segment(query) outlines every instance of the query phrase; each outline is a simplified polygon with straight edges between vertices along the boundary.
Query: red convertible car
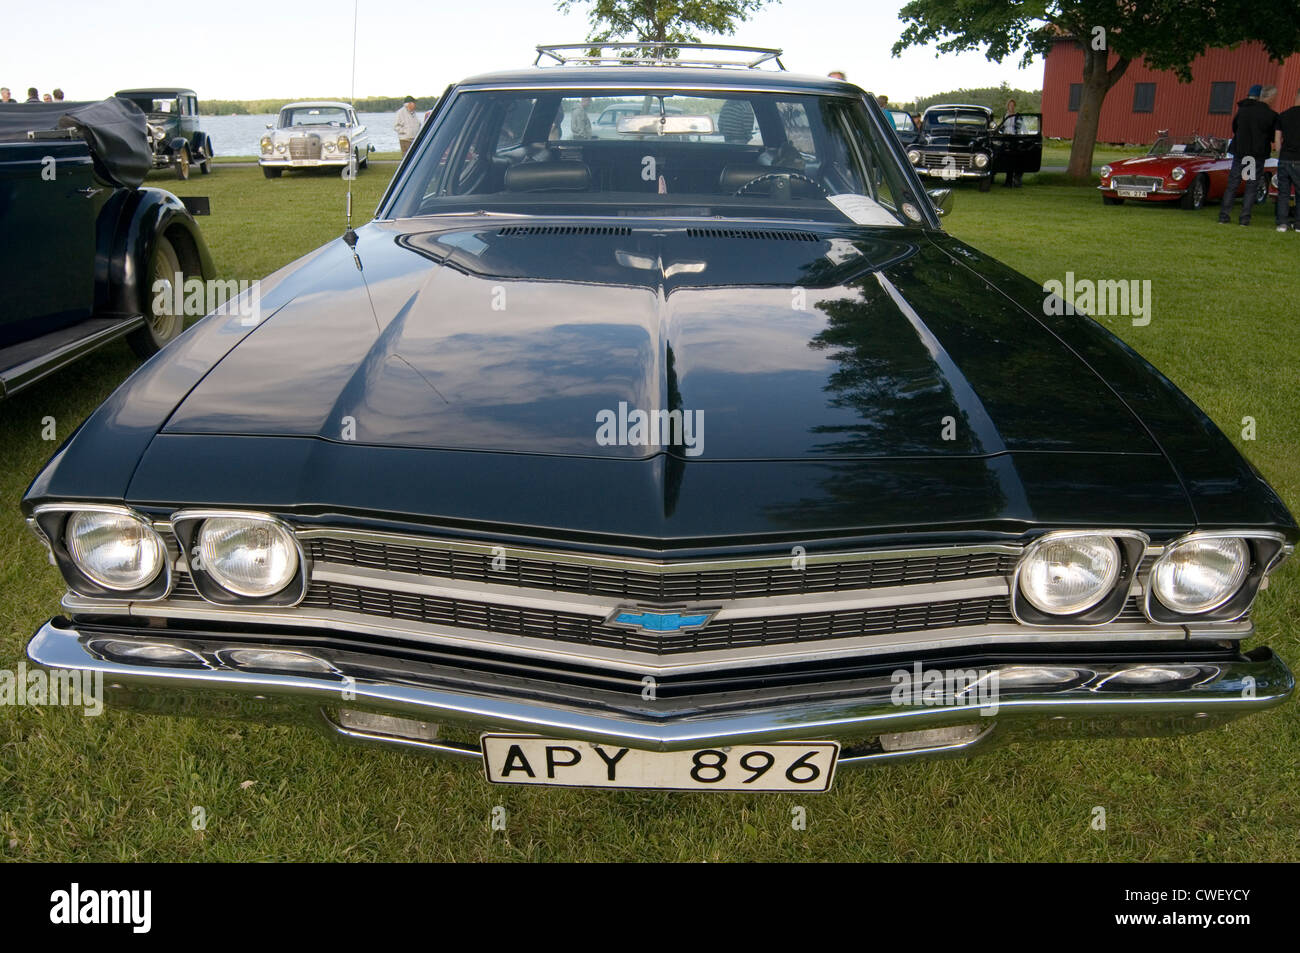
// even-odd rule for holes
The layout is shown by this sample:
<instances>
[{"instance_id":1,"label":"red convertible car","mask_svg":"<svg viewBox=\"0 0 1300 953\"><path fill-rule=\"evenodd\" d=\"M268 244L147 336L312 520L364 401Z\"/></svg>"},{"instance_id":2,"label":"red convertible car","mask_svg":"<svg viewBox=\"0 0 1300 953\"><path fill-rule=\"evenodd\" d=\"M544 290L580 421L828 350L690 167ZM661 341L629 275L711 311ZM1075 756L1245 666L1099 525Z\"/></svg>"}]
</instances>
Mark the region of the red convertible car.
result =
<instances>
[{"instance_id":1,"label":"red convertible car","mask_svg":"<svg viewBox=\"0 0 1300 953\"><path fill-rule=\"evenodd\" d=\"M1099 188L1104 204L1117 205L1128 199L1156 202L1178 201L1184 209L1199 209L1206 203L1220 200L1226 187L1232 160L1227 153L1227 140L1199 135L1176 139L1162 133L1146 155L1122 160L1101 167ZM1260 202L1268 193L1270 175L1266 167L1257 181ZM1244 182L1238 187L1237 196L1244 193Z\"/></svg>"}]
</instances>

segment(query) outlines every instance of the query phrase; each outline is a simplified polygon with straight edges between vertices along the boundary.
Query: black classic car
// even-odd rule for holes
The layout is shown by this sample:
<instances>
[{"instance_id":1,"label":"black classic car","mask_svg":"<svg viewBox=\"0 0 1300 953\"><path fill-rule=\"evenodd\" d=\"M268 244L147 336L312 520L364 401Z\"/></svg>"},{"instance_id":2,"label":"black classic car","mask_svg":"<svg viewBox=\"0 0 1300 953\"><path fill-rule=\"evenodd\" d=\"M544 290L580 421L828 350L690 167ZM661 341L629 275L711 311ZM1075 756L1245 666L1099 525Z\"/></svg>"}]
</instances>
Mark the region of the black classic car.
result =
<instances>
[{"instance_id":1,"label":"black classic car","mask_svg":"<svg viewBox=\"0 0 1300 953\"><path fill-rule=\"evenodd\" d=\"M930 106L922 115L919 136L907 149L907 158L921 176L951 181L966 179L977 179L981 191L987 191L997 173L1021 174L1040 171L1042 150L1041 113L1015 113L996 120L990 108L976 105L946 104Z\"/></svg>"},{"instance_id":2,"label":"black classic car","mask_svg":"<svg viewBox=\"0 0 1300 953\"><path fill-rule=\"evenodd\" d=\"M109 100L98 103L22 104L0 108L0 230L6 237L0 267L5 306L0 316L0 397L8 396L95 349L125 337L140 356L149 356L182 332L185 317L173 309L156 309L155 282L211 277L213 264L198 227L183 202L164 190L140 187L151 165L143 115L129 101Z\"/></svg>"},{"instance_id":3,"label":"black classic car","mask_svg":"<svg viewBox=\"0 0 1300 953\"><path fill-rule=\"evenodd\" d=\"M111 703L218 717L305 720L342 738L446 755L480 765L492 782L730 790L825 790L837 767L978 751L1001 741L1196 731L1285 701L1293 675L1269 648L1242 650L1254 597L1297 539L1297 526L1276 494L1207 417L1167 379L1092 319L1044 308L1042 287L949 235L879 106L856 86L773 70L664 64L544 66L465 79L440 101L370 221L270 277L257 327L209 316L119 389L37 475L21 505L68 584L61 611L29 641L28 657L46 667L102 673ZM554 123L589 97L641 103L615 123L623 139L569 138Z\"/></svg>"},{"instance_id":4,"label":"black classic car","mask_svg":"<svg viewBox=\"0 0 1300 953\"><path fill-rule=\"evenodd\" d=\"M201 129L197 95L193 90L180 88L120 90L114 96L130 100L148 116L148 130L153 160L153 169L171 168L178 179L188 179L192 165L197 165L201 173L206 175L211 172L214 151L210 137Z\"/></svg>"}]
</instances>

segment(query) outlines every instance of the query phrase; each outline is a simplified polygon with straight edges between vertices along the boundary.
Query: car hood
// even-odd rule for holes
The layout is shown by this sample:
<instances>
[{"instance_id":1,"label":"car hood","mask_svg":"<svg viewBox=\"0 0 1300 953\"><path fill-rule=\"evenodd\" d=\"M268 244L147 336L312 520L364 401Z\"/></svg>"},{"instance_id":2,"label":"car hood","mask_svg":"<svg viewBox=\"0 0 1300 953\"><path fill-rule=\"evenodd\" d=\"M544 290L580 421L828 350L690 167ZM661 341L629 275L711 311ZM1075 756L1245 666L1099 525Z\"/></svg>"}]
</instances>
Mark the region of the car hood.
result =
<instances>
[{"instance_id":1,"label":"car hood","mask_svg":"<svg viewBox=\"0 0 1300 953\"><path fill-rule=\"evenodd\" d=\"M688 458L717 461L863 457L956 457L1018 451L1159 454L1143 426L1094 372L1039 321L915 230L671 228L469 225L430 231L388 222L361 228L355 254L340 240L284 279L278 289L293 298L248 335L185 397L164 428L167 433L314 437L367 445L645 459L665 451Z\"/></svg>"}]
</instances>

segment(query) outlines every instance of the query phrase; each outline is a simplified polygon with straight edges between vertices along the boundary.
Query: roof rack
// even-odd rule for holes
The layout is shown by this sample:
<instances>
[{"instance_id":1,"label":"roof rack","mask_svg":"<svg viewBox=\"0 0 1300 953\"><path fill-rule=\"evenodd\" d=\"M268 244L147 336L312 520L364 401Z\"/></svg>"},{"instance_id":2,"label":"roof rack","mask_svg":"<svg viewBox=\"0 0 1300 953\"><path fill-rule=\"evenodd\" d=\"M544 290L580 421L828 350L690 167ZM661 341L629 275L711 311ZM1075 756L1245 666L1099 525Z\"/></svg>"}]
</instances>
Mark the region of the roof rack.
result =
<instances>
[{"instance_id":1,"label":"roof rack","mask_svg":"<svg viewBox=\"0 0 1300 953\"><path fill-rule=\"evenodd\" d=\"M543 56L555 61L545 65L606 65L735 67L754 69L765 63L773 62L779 70L786 70L779 57L784 51L780 49L734 45L685 42L629 42L560 44L538 45L534 66L542 65ZM673 54L680 50L737 52L752 54L749 59L682 58ZM648 51L648 55L632 55L637 51ZM605 51L618 51L609 56Z\"/></svg>"}]
</instances>

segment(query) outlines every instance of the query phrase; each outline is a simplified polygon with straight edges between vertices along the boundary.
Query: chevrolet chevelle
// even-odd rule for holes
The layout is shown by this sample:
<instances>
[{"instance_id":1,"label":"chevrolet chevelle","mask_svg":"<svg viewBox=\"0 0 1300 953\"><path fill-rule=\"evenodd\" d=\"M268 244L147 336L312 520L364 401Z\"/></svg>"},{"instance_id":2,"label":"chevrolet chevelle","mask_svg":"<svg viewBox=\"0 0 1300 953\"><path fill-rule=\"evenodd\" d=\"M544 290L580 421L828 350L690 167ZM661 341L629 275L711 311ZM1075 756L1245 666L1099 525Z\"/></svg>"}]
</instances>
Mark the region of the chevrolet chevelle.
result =
<instances>
[{"instance_id":1,"label":"chevrolet chevelle","mask_svg":"<svg viewBox=\"0 0 1300 953\"><path fill-rule=\"evenodd\" d=\"M1045 313L1042 287L942 231L939 215L951 197L925 192L883 112L860 88L841 82L748 65L607 65L549 50L557 65L469 78L444 96L370 221L264 280L258 321L215 313L139 369L65 444L32 483L22 507L68 585L61 612L36 632L27 654L45 667L102 673L110 704L214 717L309 721L338 736L478 762L494 783L722 790L825 790L838 767L978 751L1006 741L1198 731L1285 701L1293 675L1268 647L1241 648L1254 634L1250 605L1297 539L1297 526L1277 495L1200 409L1148 363L1088 317ZM568 116L625 105L615 137L574 135Z\"/></svg>"}]
</instances>

